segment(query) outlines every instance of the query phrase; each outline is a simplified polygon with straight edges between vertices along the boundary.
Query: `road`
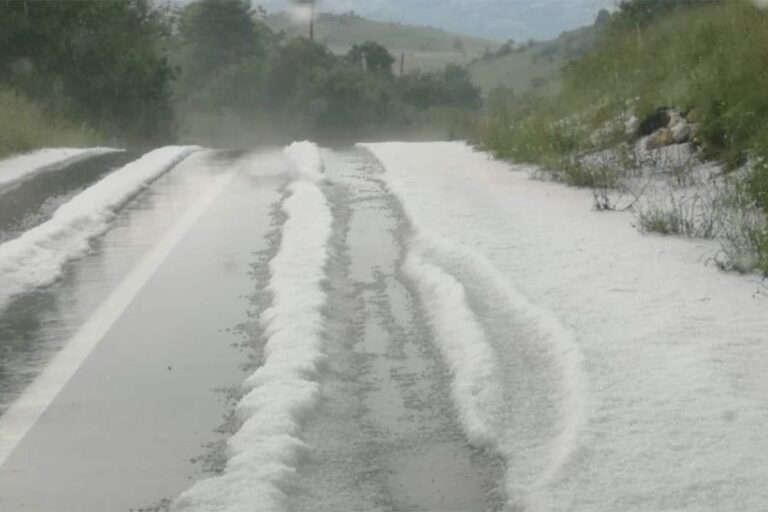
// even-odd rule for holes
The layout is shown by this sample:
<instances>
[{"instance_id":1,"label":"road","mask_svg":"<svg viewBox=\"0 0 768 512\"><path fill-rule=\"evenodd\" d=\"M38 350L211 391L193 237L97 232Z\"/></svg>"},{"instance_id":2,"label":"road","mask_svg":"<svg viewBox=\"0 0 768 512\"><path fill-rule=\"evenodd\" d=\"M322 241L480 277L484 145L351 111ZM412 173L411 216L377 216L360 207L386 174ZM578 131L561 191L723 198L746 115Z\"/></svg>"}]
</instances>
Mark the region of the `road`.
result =
<instances>
[{"instance_id":1,"label":"road","mask_svg":"<svg viewBox=\"0 0 768 512\"><path fill-rule=\"evenodd\" d=\"M196 480L220 473L226 460L225 441L238 423L232 416L244 377L262 360L263 335L256 320L268 303L266 285L279 236L281 195L290 178L290 162L277 150L258 153L196 153L166 174L117 215L108 232L95 240L89 254L70 263L56 284L17 296L0 318L2 346L2 410L26 400L34 406L35 398L26 396L47 368L77 364L59 359L83 334L83 325L109 323L67 382L51 381L48 386L60 387L29 430L12 447L0 470L0 510L89 511L163 509ZM328 365L321 386L332 390L303 436L315 448L312 460L300 468L304 490L290 500L294 510L316 510L318 501L331 510L375 509L486 510L493 498L500 462L470 447L464 439L448 394L450 376L429 342L414 296L398 271L407 230L402 212L381 181L382 170L364 150L324 152L327 181L322 187L338 215L332 231L336 256L329 268ZM24 196L8 202L3 233L10 238L44 220L47 200L49 213L116 166L138 156L136 154L92 158L66 171L24 183ZM17 427L4 419L3 434Z\"/></svg>"},{"instance_id":2,"label":"road","mask_svg":"<svg viewBox=\"0 0 768 512\"><path fill-rule=\"evenodd\" d=\"M51 172L33 173L0 196L0 277L7 283L0 312L0 511L328 511L763 510L768 502L768 449L761 428L768 419L764 298L755 293L755 279L718 273L702 263L712 245L639 236L623 214L603 215L589 210L589 193L537 181L459 143L386 144L330 149L302 142L285 148L236 151L168 147L145 155L129 152L92 155Z\"/></svg>"}]
</instances>

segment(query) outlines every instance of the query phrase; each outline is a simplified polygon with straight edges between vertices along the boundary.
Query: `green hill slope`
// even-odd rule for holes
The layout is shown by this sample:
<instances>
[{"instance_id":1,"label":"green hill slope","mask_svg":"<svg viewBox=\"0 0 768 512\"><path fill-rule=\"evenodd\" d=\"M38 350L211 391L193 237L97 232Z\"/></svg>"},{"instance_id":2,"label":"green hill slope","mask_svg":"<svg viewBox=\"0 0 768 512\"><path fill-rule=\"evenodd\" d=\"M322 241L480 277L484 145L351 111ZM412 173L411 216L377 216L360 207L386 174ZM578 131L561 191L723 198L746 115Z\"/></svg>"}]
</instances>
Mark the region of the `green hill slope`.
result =
<instances>
[{"instance_id":1,"label":"green hill slope","mask_svg":"<svg viewBox=\"0 0 768 512\"><path fill-rule=\"evenodd\" d=\"M541 42L536 42L515 46L506 45L493 54L472 62L469 67L474 81L486 94L495 88L503 86L513 89L518 96L534 91L555 92L558 88L558 74L562 66L585 53L595 44L599 31L596 25L562 33L557 39Z\"/></svg>"},{"instance_id":2,"label":"green hill slope","mask_svg":"<svg viewBox=\"0 0 768 512\"><path fill-rule=\"evenodd\" d=\"M363 18L353 13L339 14L322 13L318 16L315 26L316 40L326 44L336 53L346 53L353 45L370 40L375 41L388 48L390 52L398 57L405 52L405 71L420 69L426 71L441 69L448 63L466 64L483 56L487 50L493 52L502 45L498 41L457 34L431 27L406 25L398 23L377 21ZM296 25L286 13L269 14L266 21L273 30L285 32L289 36L307 36L307 26Z\"/></svg>"}]
</instances>

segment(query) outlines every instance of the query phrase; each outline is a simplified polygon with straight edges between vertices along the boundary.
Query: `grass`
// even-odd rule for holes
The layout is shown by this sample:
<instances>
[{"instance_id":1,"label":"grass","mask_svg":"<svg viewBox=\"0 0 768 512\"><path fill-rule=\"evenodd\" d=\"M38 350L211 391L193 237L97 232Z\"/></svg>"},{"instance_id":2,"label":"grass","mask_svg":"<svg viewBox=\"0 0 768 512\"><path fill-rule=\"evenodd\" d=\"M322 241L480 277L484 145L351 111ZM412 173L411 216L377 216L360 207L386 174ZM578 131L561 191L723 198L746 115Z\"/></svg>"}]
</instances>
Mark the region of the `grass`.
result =
<instances>
[{"instance_id":1,"label":"grass","mask_svg":"<svg viewBox=\"0 0 768 512\"><path fill-rule=\"evenodd\" d=\"M559 89L551 97L534 97L494 106L476 125L476 141L500 157L538 164L566 183L595 188L594 173L586 172L582 163L586 156L637 142L635 134L626 130L625 122L632 116L642 120L663 106L680 108L696 126L695 144L701 158L719 161L727 173L741 167L745 172L731 173L742 198L728 207L737 213L721 231L728 263L733 269L756 268L768 276L768 94L768 12L745 0L690 4L686 9L673 9L647 24L611 24L592 50L561 68ZM642 230L678 235L711 237L713 228L691 218L701 205L678 203L641 211L639 225ZM682 187L689 178L686 168L671 169L672 178ZM617 181L629 169L620 165L616 166ZM757 212L758 222L751 212Z\"/></svg>"},{"instance_id":2,"label":"grass","mask_svg":"<svg viewBox=\"0 0 768 512\"><path fill-rule=\"evenodd\" d=\"M99 138L96 132L87 127L52 116L46 112L42 108L11 91L0 89L0 157L44 147L69 146L86 146L93 145L99 142Z\"/></svg>"},{"instance_id":3,"label":"grass","mask_svg":"<svg viewBox=\"0 0 768 512\"><path fill-rule=\"evenodd\" d=\"M724 219L724 211L715 199L696 195L689 197L676 197L670 192L668 201L662 204L654 203L642 206L637 213L638 227L643 233L657 233L663 235L672 235L690 238L712 239L719 235Z\"/></svg>"},{"instance_id":4,"label":"grass","mask_svg":"<svg viewBox=\"0 0 768 512\"><path fill-rule=\"evenodd\" d=\"M419 70L428 71L442 70L446 64L454 63L463 65L484 55L487 49L493 51L501 45L498 41L458 34L431 27L370 20L351 13L343 14L322 13L318 16L315 26L315 34L318 41L327 45L334 53L345 54L353 45L371 40L383 45L398 58L405 52L405 71ZM285 32L289 36L307 36L307 27L295 24L286 13L276 13L267 16L266 22L273 30Z\"/></svg>"}]
</instances>

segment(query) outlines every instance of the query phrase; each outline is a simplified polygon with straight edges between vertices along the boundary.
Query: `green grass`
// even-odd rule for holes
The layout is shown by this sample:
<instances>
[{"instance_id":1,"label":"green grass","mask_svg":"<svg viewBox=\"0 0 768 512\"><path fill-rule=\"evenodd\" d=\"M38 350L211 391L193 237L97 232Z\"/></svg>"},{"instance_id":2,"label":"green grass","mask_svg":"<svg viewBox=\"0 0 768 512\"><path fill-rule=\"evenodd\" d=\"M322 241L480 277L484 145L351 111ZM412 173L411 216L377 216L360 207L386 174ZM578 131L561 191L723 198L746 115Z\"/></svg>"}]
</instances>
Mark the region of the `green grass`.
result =
<instances>
[{"instance_id":1,"label":"green grass","mask_svg":"<svg viewBox=\"0 0 768 512\"><path fill-rule=\"evenodd\" d=\"M383 45L394 55L399 59L401 54L405 52L405 71L420 69L424 71L442 70L448 63L465 64L484 55L486 48L494 52L501 44L497 41L453 33L432 27L408 25L398 23L377 21L350 14L339 14L321 13L316 20L315 31L317 41L326 44L334 53L345 54L353 45L371 40ZM286 13L269 14L266 20L268 26L277 31L284 31L288 37L307 36L307 27L295 25ZM461 40L461 46L457 48L457 40Z\"/></svg>"},{"instance_id":2,"label":"green grass","mask_svg":"<svg viewBox=\"0 0 768 512\"><path fill-rule=\"evenodd\" d=\"M585 155L635 141L635 136L625 133L624 120L633 115L642 119L662 107L676 107L688 113L689 121L697 125L695 141L703 157L720 161L727 172L752 161L751 167L733 176L743 193L736 210L763 212L762 222L734 223L724 238L731 248L725 250L736 268L745 268L744 260L768 276L768 97L768 10L762 10L747 0L724 1L689 4L684 8L672 9L647 24L613 24L592 50L564 67L558 92L550 97L536 97L494 106L477 125L477 139L483 147L502 157L540 164L565 181L574 185L593 186L580 163ZM662 211L646 217L646 230L675 233L686 231L686 227Z\"/></svg>"},{"instance_id":3,"label":"green grass","mask_svg":"<svg viewBox=\"0 0 768 512\"><path fill-rule=\"evenodd\" d=\"M94 131L86 127L64 120L55 118L48 114L43 109L11 91L0 89L0 157L44 147L71 146L87 146L97 144L100 138Z\"/></svg>"},{"instance_id":4,"label":"green grass","mask_svg":"<svg viewBox=\"0 0 768 512\"><path fill-rule=\"evenodd\" d=\"M609 133L621 127L610 124L631 114L642 118L659 108L671 106L695 112L699 125L698 136L707 155L734 164L742 163L747 153L768 157L768 94L768 65L768 12L759 10L747 1L734 0L722 2L667 16L639 31L618 31L609 35L589 53L564 68L559 93L552 98L520 102L489 114L484 126L501 132L486 135L494 141L489 147L511 157L518 153L520 139L533 138L540 157L547 154L565 130L575 139L572 150L581 152L600 149L601 142L595 143L593 135L598 129ZM618 142L610 137L603 137L602 146ZM768 180L755 179L755 183L768 185ZM529 151L524 158L532 158Z\"/></svg>"}]
</instances>

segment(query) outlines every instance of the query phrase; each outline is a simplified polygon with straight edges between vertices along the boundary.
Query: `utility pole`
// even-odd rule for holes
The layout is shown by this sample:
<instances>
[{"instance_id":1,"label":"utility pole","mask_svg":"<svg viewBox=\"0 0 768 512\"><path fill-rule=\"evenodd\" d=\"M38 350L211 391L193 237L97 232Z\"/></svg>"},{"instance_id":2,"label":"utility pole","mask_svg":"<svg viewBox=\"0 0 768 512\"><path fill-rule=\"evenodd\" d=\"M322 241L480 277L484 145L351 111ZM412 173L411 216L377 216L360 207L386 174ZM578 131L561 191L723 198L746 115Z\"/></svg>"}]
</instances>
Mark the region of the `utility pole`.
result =
<instances>
[{"instance_id":1,"label":"utility pole","mask_svg":"<svg viewBox=\"0 0 768 512\"><path fill-rule=\"evenodd\" d=\"M400 77L402 78L404 74L405 55L405 51L401 53L400 66Z\"/></svg>"},{"instance_id":2,"label":"utility pole","mask_svg":"<svg viewBox=\"0 0 768 512\"><path fill-rule=\"evenodd\" d=\"M309 35L310 41L314 41L314 31L315 9L315 2L314 0L310 0L310 14L309 31Z\"/></svg>"},{"instance_id":3,"label":"utility pole","mask_svg":"<svg viewBox=\"0 0 768 512\"><path fill-rule=\"evenodd\" d=\"M309 37L310 41L314 41L314 32L315 12L315 8L316 0L292 0L297 9L299 9L302 15L309 11Z\"/></svg>"}]
</instances>

